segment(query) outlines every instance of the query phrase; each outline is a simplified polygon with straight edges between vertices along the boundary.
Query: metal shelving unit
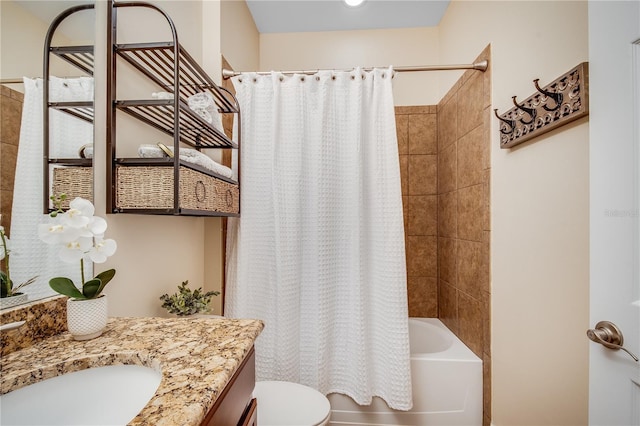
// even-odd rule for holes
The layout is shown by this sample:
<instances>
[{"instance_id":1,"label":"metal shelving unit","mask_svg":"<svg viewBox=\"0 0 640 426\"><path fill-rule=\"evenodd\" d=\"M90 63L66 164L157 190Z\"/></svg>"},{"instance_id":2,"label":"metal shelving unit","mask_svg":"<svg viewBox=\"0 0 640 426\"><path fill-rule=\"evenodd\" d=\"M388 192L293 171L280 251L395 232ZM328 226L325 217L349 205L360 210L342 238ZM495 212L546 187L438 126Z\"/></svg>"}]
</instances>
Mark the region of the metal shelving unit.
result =
<instances>
[{"instance_id":1,"label":"metal shelving unit","mask_svg":"<svg viewBox=\"0 0 640 426\"><path fill-rule=\"evenodd\" d=\"M79 119L92 123L94 119L94 101L72 102L50 102L49 95L51 59L52 54L90 76L93 76L94 62L94 45L70 46L52 46L54 35L61 23L71 15L86 10L94 9L94 4L83 4L66 9L53 20L48 29L45 39L45 44L43 56L43 212L46 214L52 211L49 198L51 194L50 169L51 165L70 167L80 167L84 170L78 175L87 177L86 168L92 168L93 164L92 159L80 158L50 158L50 110L59 110ZM93 197L92 183L84 182L82 193L67 195L73 196L77 195L89 198Z\"/></svg>"},{"instance_id":2,"label":"metal shelving unit","mask_svg":"<svg viewBox=\"0 0 640 426\"><path fill-rule=\"evenodd\" d=\"M240 109L233 94L215 84L188 52L180 45L174 23L164 11L156 6L145 2L116 2L111 0L108 27L108 71L107 98L109 102L107 110L107 181L107 203L113 213L159 214L213 216L239 216L239 180L232 180L202 167L178 159L181 143L198 150L207 149L239 149L240 136L237 143L233 141L223 132L207 122L188 107L188 97L204 91L212 95L220 114L235 114L236 119L240 121ZM174 158L145 159L141 158L118 158L116 148L118 140L116 128L118 111L125 113L144 124L172 137ZM117 39L117 13L124 8L145 8L162 15L166 20L172 35L172 40L163 42L118 44ZM156 206L151 202L133 207L120 202L123 183L120 177L125 168L141 168L127 170L128 176L139 175L140 185L145 186L146 175L157 172L156 168L172 168L173 190L167 196L172 197L172 208ZM123 61L162 90L174 94L173 99L152 99L122 100L116 98L118 61ZM224 197L228 208L209 208L201 197ZM194 188L185 187L183 173L187 170L203 175L201 180L196 179ZM195 208L184 205L185 191L194 191L196 195ZM224 191L217 188L218 184L224 185ZM145 193L141 188L140 197L144 199Z\"/></svg>"}]
</instances>

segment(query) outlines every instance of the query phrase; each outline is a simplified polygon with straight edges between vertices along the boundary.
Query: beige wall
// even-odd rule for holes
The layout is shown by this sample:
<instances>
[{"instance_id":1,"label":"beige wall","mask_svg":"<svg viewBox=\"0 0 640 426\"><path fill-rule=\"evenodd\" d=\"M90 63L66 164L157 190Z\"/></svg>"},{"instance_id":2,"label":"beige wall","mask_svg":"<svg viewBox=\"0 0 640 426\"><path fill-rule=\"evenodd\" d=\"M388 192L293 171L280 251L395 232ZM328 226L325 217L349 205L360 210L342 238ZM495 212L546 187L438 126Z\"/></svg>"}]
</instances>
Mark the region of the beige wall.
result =
<instances>
[{"instance_id":1,"label":"beige wall","mask_svg":"<svg viewBox=\"0 0 640 426\"><path fill-rule=\"evenodd\" d=\"M260 70L292 70L324 68L329 69L340 69L358 66L407 66L439 63L438 56L438 28L412 28L406 29L348 31L266 34L260 36ZM442 72L397 73L394 79L394 101L396 105L435 105L440 98L437 93L439 79Z\"/></svg>"},{"instance_id":2,"label":"beige wall","mask_svg":"<svg viewBox=\"0 0 640 426\"><path fill-rule=\"evenodd\" d=\"M0 6L0 19L1 23L0 40L0 77L4 79L20 78L24 76L37 77L42 75L42 58L43 42L47 28L47 24L37 18L12 1L1 1ZM21 37L16 37L17 34L22 34L24 28L30 29ZM21 86L17 90L24 91ZM34 52L29 54L23 52Z\"/></svg>"},{"instance_id":3,"label":"beige wall","mask_svg":"<svg viewBox=\"0 0 640 426\"><path fill-rule=\"evenodd\" d=\"M221 11L223 18L220 25L221 37L221 52L231 66L237 70L257 70L259 66L260 35L256 27L248 7L244 1L223 1L221 4Z\"/></svg>"},{"instance_id":4,"label":"beige wall","mask_svg":"<svg viewBox=\"0 0 640 426\"><path fill-rule=\"evenodd\" d=\"M13 1L7 0L1 0L0 5L0 79L12 79L26 77L36 78L43 75L43 60L44 40L49 24L36 16ZM91 42L86 37L92 38L91 30L93 23L83 30L78 28L77 22L70 17L59 27L53 42L62 44L69 43L69 38L64 34L70 30L74 36L82 37L82 44ZM83 75L80 71L53 57L50 64L52 75L67 75L76 76ZM92 20L94 15L89 11L78 12L81 19ZM58 1L51 8L60 12L69 5ZM9 85L13 90L24 91L22 84Z\"/></svg>"},{"instance_id":5,"label":"beige wall","mask_svg":"<svg viewBox=\"0 0 640 426\"><path fill-rule=\"evenodd\" d=\"M492 356L493 380L493 425L566 425L587 424L588 384L588 345L583 333L588 327L588 125L586 119L569 125L510 150L499 149L497 125L493 118L491 165ZM543 85L587 59L587 2L515 2L453 1L440 25L440 58L445 64L466 61L487 44L491 43L493 83L492 106L502 112L510 108L512 94L524 99L535 91L531 80L538 77Z\"/></svg>"}]
</instances>

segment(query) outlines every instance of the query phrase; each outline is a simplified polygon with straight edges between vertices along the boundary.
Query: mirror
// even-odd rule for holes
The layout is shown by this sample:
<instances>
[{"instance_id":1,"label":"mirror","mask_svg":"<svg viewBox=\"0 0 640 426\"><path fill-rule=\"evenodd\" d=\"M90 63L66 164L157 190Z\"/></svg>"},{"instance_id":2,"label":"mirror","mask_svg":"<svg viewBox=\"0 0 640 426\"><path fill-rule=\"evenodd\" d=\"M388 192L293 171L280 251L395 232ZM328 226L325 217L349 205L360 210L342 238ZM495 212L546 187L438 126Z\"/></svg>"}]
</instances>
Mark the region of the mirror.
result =
<instances>
[{"instance_id":1,"label":"mirror","mask_svg":"<svg viewBox=\"0 0 640 426\"><path fill-rule=\"evenodd\" d=\"M77 284L80 279L80 265L64 263L60 260L55 249L39 240L37 233L37 224L48 221L48 216L43 213L43 169L42 158L43 134L42 81L45 37L50 24L60 13L73 6L94 3L87 1L56 1L4 0L0 3L0 38L2 57L0 64L2 127L0 144L1 162L1 223L11 242L10 264L11 279L15 286L34 276L38 277L35 282L20 290L28 296L28 302L57 294L48 286L49 279L56 276L67 276ZM71 164L80 160L80 147L85 146L92 152L93 140L92 107L83 107L85 118L50 108L49 121L49 158L72 158ZM49 101L93 101L93 79L91 73L53 53L49 58ZM76 12L64 19L55 31L51 46L93 46L95 35L95 13L93 8ZM49 180L55 189L56 178L50 165ZM6 302L9 298L1 298L0 308L13 304ZM70 167L68 163L61 162L56 168ZM92 274L91 270L85 264L85 274ZM93 194L93 187L89 186L89 195ZM3 259L2 270L7 269ZM84 167L85 172L93 169ZM89 119L85 116L88 109Z\"/></svg>"}]
</instances>

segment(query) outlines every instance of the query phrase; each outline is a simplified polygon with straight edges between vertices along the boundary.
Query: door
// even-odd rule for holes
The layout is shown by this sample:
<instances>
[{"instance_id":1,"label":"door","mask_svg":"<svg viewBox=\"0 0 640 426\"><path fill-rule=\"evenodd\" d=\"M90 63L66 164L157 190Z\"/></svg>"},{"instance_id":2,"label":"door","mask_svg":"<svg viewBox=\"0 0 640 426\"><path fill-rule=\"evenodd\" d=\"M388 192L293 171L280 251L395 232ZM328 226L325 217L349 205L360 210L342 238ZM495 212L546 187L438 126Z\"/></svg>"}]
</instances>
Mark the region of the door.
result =
<instances>
[{"instance_id":1,"label":"door","mask_svg":"<svg viewBox=\"0 0 640 426\"><path fill-rule=\"evenodd\" d=\"M623 332L624 347L636 355L640 355L640 261L639 201L640 197L638 166L640 160L640 1L589 1L590 146L590 319L592 328L601 320L611 321ZM640 364L624 351L608 349L600 344L590 342L589 403L589 425L640 425Z\"/></svg>"}]
</instances>

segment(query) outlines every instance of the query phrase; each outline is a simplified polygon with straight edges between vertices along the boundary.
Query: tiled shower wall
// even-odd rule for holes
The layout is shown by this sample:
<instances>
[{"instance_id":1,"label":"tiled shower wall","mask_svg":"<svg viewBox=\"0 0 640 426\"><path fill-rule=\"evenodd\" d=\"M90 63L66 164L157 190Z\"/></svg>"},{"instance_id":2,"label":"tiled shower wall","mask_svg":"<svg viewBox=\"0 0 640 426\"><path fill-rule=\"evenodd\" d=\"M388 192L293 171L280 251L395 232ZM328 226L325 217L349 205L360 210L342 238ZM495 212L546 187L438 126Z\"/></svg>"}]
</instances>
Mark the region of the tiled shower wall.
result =
<instances>
[{"instance_id":1,"label":"tiled shower wall","mask_svg":"<svg viewBox=\"0 0 640 426\"><path fill-rule=\"evenodd\" d=\"M11 219L12 202L13 198L14 175L17 157L23 99L23 94L13 90L5 86L0 86L0 119L1 123L0 136L0 214L2 214L2 224L8 232Z\"/></svg>"},{"instance_id":2,"label":"tiled shower wall","mask_svg":"<svg viewBox=\"0 0 640 426\"><path fill-rule=\"evenodd\" d=\"M400 161L405 227L405 237L407 268L407 279L409 303L409 315L413 317L438 317L437 279L438 275L437 254L437 123L436 106L417 106L415 107L396 107L396 123Z\"/></svg>"},{"instance_id":3,"label":"tiled shower wall","mask_svg":"<svg viewBox=\"0 0 640 426\"><path fill-rule=\"evenodd\" d=\"M490 233L490 81L490 69L485 72L467 71L436 106L396 107L396 114L404 206L409 314L414 317L438 317L477 355L484 360L484 424L490 424L491 368L490 333L490 266L489 255ZM477 60L489 59L490 52L488 47L479 56Z\"/></svg>"}]
</instances>

